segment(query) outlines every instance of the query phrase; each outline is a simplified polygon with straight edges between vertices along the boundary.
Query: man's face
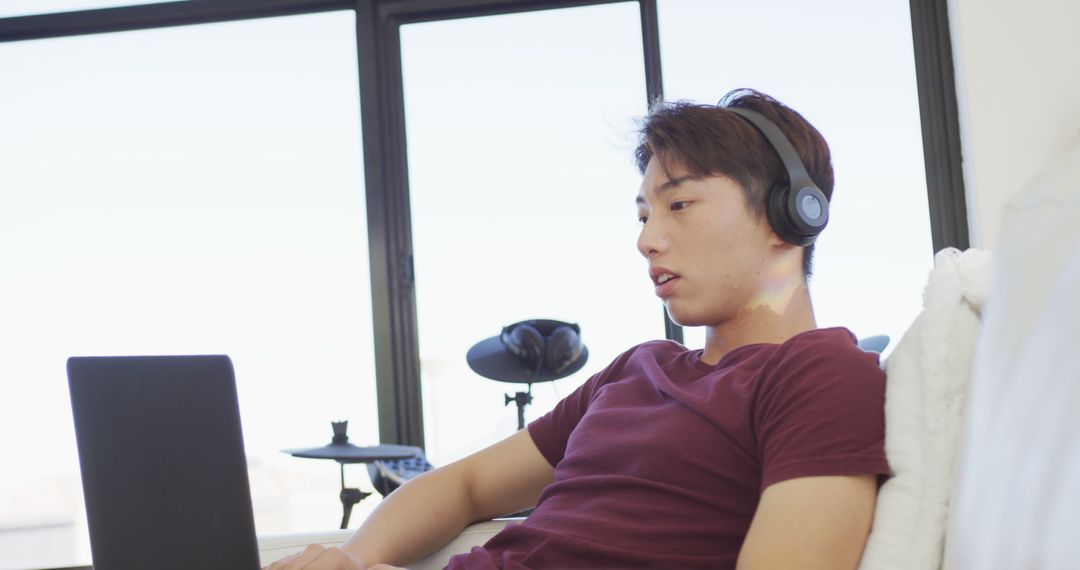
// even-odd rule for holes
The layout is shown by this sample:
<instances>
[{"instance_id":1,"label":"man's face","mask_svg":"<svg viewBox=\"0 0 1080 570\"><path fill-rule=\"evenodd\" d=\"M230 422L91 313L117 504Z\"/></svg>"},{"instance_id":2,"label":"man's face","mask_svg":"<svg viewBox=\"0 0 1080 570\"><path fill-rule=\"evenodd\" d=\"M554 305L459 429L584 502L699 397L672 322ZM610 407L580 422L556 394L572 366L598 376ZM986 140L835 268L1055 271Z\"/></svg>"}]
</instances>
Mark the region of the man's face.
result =
<instances>
[{"instance_id":1,"label":"man's face","mask_svg":"<svg viewBox=\"0 0 1080 570\"><path fill-rule=\"evenodd\" d=\"M791 259L798 249L787 245L773 233L764 216L755 216L747 207L742 186L727 176L692 177L680 166L672 164L670 179L654 156L648 164L637 201L639 219L646 218L636 245L648 261L651 278L673 321L684 326L715 326L750 316L755 310L768 309L782 312L791 296L794 284ZM797 261L794 266L797 273L800 267ZM664 273L675 276L668 280Z\"/></svg>"}]
</instances>

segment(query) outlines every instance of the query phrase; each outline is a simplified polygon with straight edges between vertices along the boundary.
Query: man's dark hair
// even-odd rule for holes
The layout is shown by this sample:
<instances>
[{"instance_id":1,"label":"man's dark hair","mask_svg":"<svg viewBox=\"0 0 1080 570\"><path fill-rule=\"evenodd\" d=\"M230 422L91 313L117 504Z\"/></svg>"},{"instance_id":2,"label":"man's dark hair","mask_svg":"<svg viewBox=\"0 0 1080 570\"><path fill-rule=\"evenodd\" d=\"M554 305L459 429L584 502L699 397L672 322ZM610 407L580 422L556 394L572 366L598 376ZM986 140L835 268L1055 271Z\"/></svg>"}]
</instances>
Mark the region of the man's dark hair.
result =
<instances>
[{"instance_id":1,"label":"man's dark hair","mask_svg":"<svg viewBox=\"0 0 1080 570\"><path fill-rule=\"evenodd\" d=\"M671 167L676 164L685 168L691 176L727 175L743 186L747 207L756 216L764 216L768 189L788 179L788 174L775 150L759 131L748 121L725 108L734 107L755 110L777 125L794 147L815 184L831 201L834 181L829 148L823 137L802 115L769 96L752 89L736 89L726 94L717 105L704 105L681 101L670 103L659 101L642 121L639 144L635 153L639 170L643 175L651 158L655 155L667 176L672 177ZM804 247L803 274L808 280L812 271L813 244Z\"/></svg>"}]
</instances>

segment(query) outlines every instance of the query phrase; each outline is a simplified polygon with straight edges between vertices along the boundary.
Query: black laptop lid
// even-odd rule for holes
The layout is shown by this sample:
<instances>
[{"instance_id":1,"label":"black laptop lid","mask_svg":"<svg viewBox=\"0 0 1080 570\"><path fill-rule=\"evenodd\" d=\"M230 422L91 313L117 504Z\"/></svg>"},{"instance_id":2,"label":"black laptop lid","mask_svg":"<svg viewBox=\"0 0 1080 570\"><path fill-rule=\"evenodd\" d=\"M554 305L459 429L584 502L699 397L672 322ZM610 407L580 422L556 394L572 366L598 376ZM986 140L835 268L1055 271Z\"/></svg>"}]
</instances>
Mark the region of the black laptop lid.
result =
<instances>
[{"instance_id":1,"label":"black laptop lid","mask_svg":"<svg viewBox=\"0 0 1080 570\"><path fill-rule=\"evenodd\" d=\"M163 356L159 357L77 357L68 359L68 374L94 569L99 570L187 569L258 570L259 564L233 369L228 356Z\"/></svg>"}]
</instances>

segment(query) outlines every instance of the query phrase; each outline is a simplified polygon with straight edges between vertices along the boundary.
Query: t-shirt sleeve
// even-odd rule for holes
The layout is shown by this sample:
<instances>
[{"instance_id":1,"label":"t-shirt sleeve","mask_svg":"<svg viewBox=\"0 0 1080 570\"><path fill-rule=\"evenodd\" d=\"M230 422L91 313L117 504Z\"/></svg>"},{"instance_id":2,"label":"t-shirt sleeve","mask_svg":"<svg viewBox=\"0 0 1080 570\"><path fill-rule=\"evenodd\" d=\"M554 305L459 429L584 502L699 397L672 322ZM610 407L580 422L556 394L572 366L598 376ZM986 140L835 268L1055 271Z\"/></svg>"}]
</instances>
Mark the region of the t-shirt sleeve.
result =
<instances>
[{"instance_id":1,"label":"t-shirt sleeve","mask_svg":"<svg viewBox=\"0 0 1080 570\"><path fill-rule=\"evenodd\" d=\"M762 384L754 414L754 425L762 471L761 491L777 482L800 477L834 475L890 474L884 448L884 409L885 377L876 354L864 352L853 344L838 343L833 339L818 339L794 345L776 355L777 361L767 381Z\"/></svg>"},{"instance_id":2,"label":"t-shirt sleeve","mask_svg":"<svg viewBox=\"0 0 1080 570\"><path fill-rule=\"evenodd\" d=\"M623 353L605 368L592 376L577 389L559 402L551 411L530 423L527 428L534 443L548 462L554 467L562 460L571 434L587 411L590 404L600 387L618 376L627 361L641 344Z\"/></svg>"}]
</instances>

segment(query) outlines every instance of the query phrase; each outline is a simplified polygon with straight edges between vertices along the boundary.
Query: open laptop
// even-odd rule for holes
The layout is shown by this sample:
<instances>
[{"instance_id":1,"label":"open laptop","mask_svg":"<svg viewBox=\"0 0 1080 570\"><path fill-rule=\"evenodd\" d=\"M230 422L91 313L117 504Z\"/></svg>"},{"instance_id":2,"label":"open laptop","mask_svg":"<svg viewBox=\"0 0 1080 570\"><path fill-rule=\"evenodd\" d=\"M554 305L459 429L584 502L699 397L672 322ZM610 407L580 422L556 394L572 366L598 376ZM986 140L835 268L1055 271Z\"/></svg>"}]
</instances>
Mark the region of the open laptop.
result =
<instances>
[{"instance_id":1,"label":"open laptop","mask_svg":"<svg viewBox=\"0 0 1080 570\"><path fill-rule=\"evenodd\" d=\"M194 569L258 570L259 562L233 368L228 356L153 356L145 357L72 357L67 366L94 570Z\"/></svg>"}]
</instances>

